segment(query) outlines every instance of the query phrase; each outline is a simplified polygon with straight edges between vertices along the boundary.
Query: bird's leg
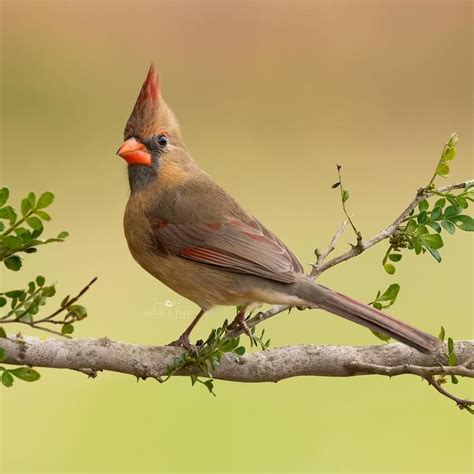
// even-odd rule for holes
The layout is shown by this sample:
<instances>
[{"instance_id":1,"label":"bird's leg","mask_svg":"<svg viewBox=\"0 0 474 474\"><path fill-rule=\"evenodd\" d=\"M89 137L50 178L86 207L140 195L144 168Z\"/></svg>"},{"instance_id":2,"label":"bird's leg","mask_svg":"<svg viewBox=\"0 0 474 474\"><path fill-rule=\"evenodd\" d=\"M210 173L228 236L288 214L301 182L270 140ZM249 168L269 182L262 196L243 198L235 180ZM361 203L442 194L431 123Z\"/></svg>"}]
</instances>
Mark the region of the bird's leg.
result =
<instances>
[{"instance_id":1,"label":"bird's leg","mask_svg":"<svg viewBox=\"0 0 474 474\"><path fill-rule=\"evenodd\" d=\"M184 348L189 351L194 351L196 350L195 346L190 343L189 336L191 332L205 312L202 308L197 315L191 323L178 339L168 344L170 346L179 346Z\"/></svg>"},{"instance_id":2,"label":"bird's leg","mask_svg":"<svg viewBox=\"0 0 474 474\"><path fill-rule=\"evenodd\" d=\"M244 333L248 335L252 342L253 340L253 336L246 322L245 318L245 314L247 309L249 305L245 305L243 306L242 306L234 319L228 327L228 329L233 329L237 327L241 328Z\"/></svg>"}]
</instances>

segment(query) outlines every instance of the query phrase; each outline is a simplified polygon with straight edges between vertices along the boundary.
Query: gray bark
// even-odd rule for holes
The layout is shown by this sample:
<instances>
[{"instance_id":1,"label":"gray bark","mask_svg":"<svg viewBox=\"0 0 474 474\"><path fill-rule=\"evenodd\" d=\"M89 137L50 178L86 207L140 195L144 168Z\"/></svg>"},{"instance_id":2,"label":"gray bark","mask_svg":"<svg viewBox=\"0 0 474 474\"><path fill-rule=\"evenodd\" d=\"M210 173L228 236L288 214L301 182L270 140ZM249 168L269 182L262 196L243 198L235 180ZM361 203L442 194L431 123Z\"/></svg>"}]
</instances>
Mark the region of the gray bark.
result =
<instances>
[{"instance_id":1,"label":"gray bark","mask_svg":"<svg viewBox=\"0 0 474 474\"><path fill-rule=\"evenodd\" d=\"M425 378L435 375L451 374L469 377L474 377L474 340L456 341L455 350L458 359L457 366L447 368L447 357L442 350L429 355L423 354L400 343L370 346L300 345L283 347L252 353L248 353L241 357L230 354L224 356L221 363L213 373L214 378L242 382L274 382L295 376L322 376L341 377L377 374L391 376L406 374L414 374ZM97 339L55 339L41 340L35 337L24 337L20 339L11 337L7 339L0 339L0 346L6 350L6 358L1 364L29 365L39 367L80 370L86 373L101 370L115 371L144 378L148 377L159 378L166 374L167 369L184 350L180 348L165 346L143 346L114 341L107 338ZM175 375L203 375L197 367Z\"/></svg>"}]
</instances>

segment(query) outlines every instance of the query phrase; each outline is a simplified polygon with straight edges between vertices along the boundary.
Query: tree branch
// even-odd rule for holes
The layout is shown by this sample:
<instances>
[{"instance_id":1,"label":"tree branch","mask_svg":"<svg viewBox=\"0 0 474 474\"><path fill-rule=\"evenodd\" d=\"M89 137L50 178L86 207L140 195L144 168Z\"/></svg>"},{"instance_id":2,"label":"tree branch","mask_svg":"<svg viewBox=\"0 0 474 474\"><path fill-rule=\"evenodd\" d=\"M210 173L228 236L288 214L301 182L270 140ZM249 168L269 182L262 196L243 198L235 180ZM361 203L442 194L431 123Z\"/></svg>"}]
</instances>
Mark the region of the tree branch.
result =
<instances>
[{"instance_id":1,"label":"tree branch","mask_svg":"<svg viewBox=\"0 0 474 474\"><path fill-rule=\"evenodd\" d=\"M394 376L408 374L422 377L441 394L456 402L459 407L474 413L474 401L460 398L448 392L443 386L445 376L474 378L474 339L455 342L456 365L449 366L446 352L441 349L427 356L401 343L359 347L352 346L302 345L282 347L238 356L233 352L224 352L219 364L212 372L212 378L242 382L273 382L297 376L323 376L340 377L370 375ZM184 352L183 348L166 346L142 346L113 341L107 338L97 339L55 339L41 340L35 337L12 336L0 338L0 346L5 352L3 364L69 369L95 377L98 371L105 370L128 374L145 379L150 377L161 381ZM465 188L474 184L474 179L435 189L420 189L408 207L387 227L368 240L359 237L357 243L348 251L334 258L327 260L347 226L347 221L340 226L324 251L315 250L316 261L309 276L314 279L330 268L354 257L383 240L394 236L404 222L420 201L432 195ZM265 320L291 307L284 305L276 305L249 319L246 325L253 327ZM173 375L199 376L208 377L210 373L195 365L187 365L182 369L173 371ZM243 332L238 328L227 332L226 339L234 338ZM48 322L63 309L37 322ZM70 301L75 302L96 279Z\"/></svg>"},{"instance_id":2,"label":"tree branch","mask_svg":"<svg viewBox=\"0 0 474 474\"><path fill-rule=\"evenodd\" d=\"M227 354L213 373L214 378L232 381L249 382L273 382L297 376L322 376L341 377L365 375L378 375L393 376L409 374L427 378L437 375L455 375L474 378L474 340L456 341L457 366L448 367L446 353L441 350L429 355L421 353L401 343L367 346L309 345L288 346L237 356L232 353ZM89 375L104 370L128 374L141 378L151 377L158 379L166 374L167 370L185 350L181 348L169 346L143 346L115 341L106 338L96 339L41 339L29 336L0 338L0 345L6 352L5 364L78 370ZM175 375L206 375L198 367L179 372Z\"/></svg>"},{"instance_id":3,"label":"tree branch","mask_svg":"<svg viewBox=\"0 0 474 474\"><path fill-rule=\"evenodd\" d=\"M356 245L352 245L350 250L330 260L325 261L329 254L334 250L337 243L348 223L344 222L337 230L327 248L321 253L317 248L315 252L317 258L315 263L309 276L314 279L327 270L337 265L357 256L378 243L393 236L397 231L402 223L409 215L411 211L415 209L419 202L434 194L448 192L454 189L464 189L470 186L474 185L474 180L468 180L451 184L431 191L423 188L418 191L415 197L407 207L392 223L368 240L359 240ZM257 314L253 317L246 321L249 328L254 327L264 321L291 308L289 305L274 305L268 309ZM235 337L243 333L242 328L237 328L229 331L229 337Z\"/></svg>"},{"instance_id":4,"label":"tree branch","mask_svg":"<svg viewBox=\"0 0 474 474\"><path fill-rule=\"evenodd\" d=\"M392 237L396 232L405 219L409 216L410 212L415 209L419 202L434 194L434 193L425 189L420 189L417 193L415 197L405 210L388 226L370 239L361 241L347 252L319 265L316 265L317 269L314 273L315 278L328 269L347 260L359 255L366 250L385 239ZM474 180L469 180L464 182L456 183L436 189L435 193L445 193L455 189L464 189L474 184Z\"/></svg>"}]
</instances>

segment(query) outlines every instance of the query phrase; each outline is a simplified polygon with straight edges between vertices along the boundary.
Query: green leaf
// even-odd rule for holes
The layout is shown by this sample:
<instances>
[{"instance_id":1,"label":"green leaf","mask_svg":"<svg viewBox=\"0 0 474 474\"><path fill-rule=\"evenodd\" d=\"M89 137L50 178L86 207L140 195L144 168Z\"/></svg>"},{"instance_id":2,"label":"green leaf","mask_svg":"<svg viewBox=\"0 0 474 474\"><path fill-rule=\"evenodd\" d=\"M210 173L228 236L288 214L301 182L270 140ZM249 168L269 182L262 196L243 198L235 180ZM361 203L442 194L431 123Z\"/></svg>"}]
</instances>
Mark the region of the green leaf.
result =
<instances>
[{"instance_id":1,"label":"green leaf","mask_svg":"<svg viewBox=\"0 0 474 474\"><path fill-rule=\"evenodd\" d=\"M388 256L391 261L396 262L400 261L402 259L402 255L401 254L391 253L393 254L389 254L389 256Z\"/></svg>"},{"instance_id":2,"label":"green leaf","mask_svg":"<svg viewBox=\"0 0 474 474\"><path fill-rule=\"evenodd\" d=\"M458 380L455 375L451 375L450 378L451 378L451 382L454 384L458 384Z\"/></svg>"},{"instance_id":3,"label":"green leaf","mask_svg":"<svg viewBox=\"0 0 474 474\"><path fill-rule=\"evenodd\" d=\"M434 206L435 208L438 207L442 209L443 209L446 203L446 199L445 198L441 198L436 201Z\"/></svg>"},{"instance_id":4,"label":"green leaf","mask_svg":"<svg viewBox=\"0 0 474 474\"><path fill-rule=\"evenodd\" d=\"M412 234L416 231L417 227L417 223L412 219L410 219L407 225L406 230L407 233Z\"/></svg>"},{"instance_id":5,"label":"green leaf","mask_svg":"<svg viewBox=\"0 0 474 474\"><path fill-rule=\"evenodd\" d=\"M425 224L429 219L426 211L421 211L418 216L417 219L418 223L421 224Z\"/></svg>"},{"instance_id":6,"label":"green leaf","mask_svg":"<svg viewBox=\"0 0 474 474\"><path fill-rule=\"evenodd\" d=\"M45 284L45 280L44 276L42 276L40 275L36 277L36 281L37 285L41 287Z\"/></svg>"},{"instance_id":7,"label":"green leaf","mask_svg":"<svg viewBox=\"0 0 474 474\"><path fill-rule=\"evenodd\" d=\"M47 207L53 202L54 198L54 194L50 192L44 192L40 197L37 204L36 208L38 209L42 209Z\"/></svg>"},{"instance_id":8,"label":"green leaf","mask_svg":"<svg viewBox=\"0 0 474 474\"><path fill-rule=\"evenodd\" d=\"M72 305L67 307L68 311L71 313L73 313L77 320L81 320L87 317L87 311L85 307L81 305ZM237 345L238 343L238 339L236 344Z\"/></svg>"},{"instance_id":9,"label":"green leaf","mask_svg":"<svg viewBox=\"0 0 474 474\"><path fill-rule=\"evenodd\" d=\"M428 225L432 228L437 232L441 232L442 229L439 223L437 222L430 222Z\"/></svg>"},{"instance_id":10,"label":"green leaf","mask_svg":"<svg viewBox=\"0 0 474 474\"><path fill-rule=\"evenodd\" d=\"M446 146L442 155L442 160L445 161L450 161L454 159L456 155L456 150L454 147L447 145L449 146Z\"/></svg>"},{"instance_id":11,"label":"green leaf","mask_svg":"<svg viewBox=\"0 0 474 474\"><path fill-rule=\"evenodd\" d=\"M418 256L419 252L420 254L422 249L421 239L418 237L414 237L411 241L412 244L415 251Z\"/></svg>"},{"instance_id":12,"label":"green leaf","mask_svg":"<svg viewBox=\"0 0 474 474\"><path fill-rule=\"evenodd\" d=\"M0 208L0 218L7 219L9 220L10 225L14 224L16 222L17 216L15 210L10 206L5 206L7 207Z\"/></svg>"},{"instance_id":13,"label":"green leaf","mask_svg":"<svg viewBox=\"0 0 474 474\"><path fill-rule=\"evenodd\" d=\"M425 225L419 225L417 229L415 234L418 236L419 236L430 233L429 232L428 229Z\"/></svg>"},{"instance_id":14,"label":"green leaf","mask_svg":"<svg viewBox=\"0 0 474 474\"><path fill-rule=\"evenodd\" d=\"M4 360L5 360L6 354L5 350L1 347L0 348L0 362ZM2 329L4 328L0 328L1 329Z\"/></svg>"},{"instance_id":15,"label":"green leaf","mask_svg":"<svg viewBox=\"0 0 474 474\"><path fill-rule=\"evenodd\" d=\"M204 384L208 389L211 394L215 396L215 393L213 391L213 381L210 379L203 382Z\"/></svg>"},{"instance_id":16,"label":"green leaf","mask_svg":"<svg viewBox=\"0 0 474 474\"><path fill-rule=\"evenodd\" d=\"M22 264L21 258L17 256L11 256L4 260L4 262L5 266L9 269L14 271L18 271L21 268Z\"/></svg>"},{"instance_id":17,"label":"green leaf","mask_svg":"<svg viewBox=\"0 0 474 474\"><path fill-rule=\"evenodd\" d=\"M41 210L37 210L36 212L35 210L35 214L43 220L45 221L49 221L51 220L51 216L46 212Z\"/></svg>"},{"instance_id":18,"label":"green leaf","mask_svg":"<svg viewBox=\"0 0 474 474\"><path fill-rule=\"evenodd\" d=\"M27 197L31 205L31 208L34 208L36 203L36 196L34 192L30 192Z\"/></svg>"},{"instance_id":19,"label":"green leaf","mask_svg":"<svg viewBox=\"0 0 474 474\"><path fill-rule=\"evenodd\" d=\"M400 285L398 284L391 284L388 288L382 295L377 298L378 301L394 301L397 297L400 290Z\"/></svg>"},{"instance_id":20,"label":"green leaf","mask_svg":"<svg viewBox=\"0 0 474 474\"><path fill-rule=\"evenodd\" d=\"M442 220L441 222L441 226L451 235L455 233L456 227L451 221L446 220Z\"/></svg>"},{"instance_id":21,"label":"green leaf","mask_svg":"<svg viewBox=\"0 0 474 474\"><path fill-rule=\"evenodd\" d=\"M379 332L372 330L370 331L378 338L385 342L389 342L391 338L388 336Z\"/></svg>"},{"instance_id":22,"label":"green leaf","mask_svg":"<svg viewBox=\"0 0 474 474\"><path fill-rule=\"evenodd\" d=\"M238 355L241 356L245 354L246 350L244 346L240 346L235 349L234 350L233 352Z\"/></svg>"},{"instance_id":23,"label":"green leaf","mask_svg":"<svg viewBox=\"0 0 474 474\"><path fill-rule=\"evenodd\" d=\"M24 217L31 209L31 205L30 201L26 198L24 198L21 203L21 212Z\"/></svg>"},{"instance_id":24,"label":"green leaf","mask_svg":"<svg viewBox=\"0 0 474 474\"><path fill-rule=\"evenodd\" d=\"M426 248L431 255L440 263L442 259L440 254L439 251L430 247L426 247Z\"/></svg>"},{"instance_id":25,"label":"green leaf","mask_svg":"<svg viewBox=\"0 0 474 474\"><path fill-rule=\"evenodd\" d=\"M474 231L474 220L471 216L463 215L459 215L454 218L459 229L466 231Z\"/></svg>"},{"instance_id":26,"label":"green leaf","mask_svg":"<svg viewBox=\"0 0 474 474\"><path fill-rule=\"evenodd\" d=\"M450 352L448 358L448 364L449 366L453 366L457 365L457 356L454 352Z\"/></svg>"},{"instance_id":27,"label":"green leaf","mask_svg":"<svg viewBox=\"0 0 474 474\"><path fill-rule=\"evenodd\" d=\"M434 249L438 249L442 247L443 247L443 242L442 237L438 234L425 234L420 236L420 238L425 246Z\"/></svg>"},{"instance_id":28,"label":"green leaf","mask_svg":"<svg viewBox=\"0 0 474 474\"><path fill-rule=\"evenodd\" d=\"M5 305L7 301L4 297L0 297L0 307L6 306Z\"/></svg>"},{"instance_id":29,"label":"green leaf","mask_svg":"<svg viewBox=\"0 0 474 474\"><path fill-rule=\"evenodd\" d=\"M396 270L394 265L390 264L385 264L384 267L385 271L389 274L394 274Z\"/></svg>"},{"instance_id":30,"label":"green leaf","mask_svg":"<svg viewBox=\"0 0 474 474\"><path fill-rule=\"evenodd\" d=\"M383 308L382 304L378 302L374 302L373 305L373 307L379 310L382 310Z\"/></svg>"},{"instance_id":31,"label":"green leaf","mask_svg":"<svg viewBox=\"0 0 474 474\"><path fill-rule=\"evenodd\" d=\"M425 211L429 208L429 204L427 200L425 199L421 201L420 202L418 205L419 210L421 211Z\"/></svg>"},{"instance_id":32,"label":"green leaf","mask_svg":"<svg viewBox=\"0 0 474 474\"><path fill-rule=\"evenodd\" d=\"M233 339L232 339L225 341L225 342L221 347L222 352L230 352L234 350L238 345L239 342L237 338Z\"/></svg>"},{"instance_id":33,"label":"green leaf","mask_svg":"<svg viewBox=\"0 0 474 474\"><path fill-rule=\"evenodd\" d=\"M453 353L454 349L454 342L452 338L450 336L448 339L448 352L449 354Z\"/></svg>"},{"instance_id":34,"label":"green leaf","mask_svg":"<svg viewBox=\"0 0 474 474\"><path fill-rule=\"evenodd\" d=\"M4 187L0 189L0 206L3 206L7 201L9 197L9 189L5 187Z\"/></svg>"},{"instance_id":35,"label":"green leaf","mask_svg":"<svg viewBox=\"0 0 474 474\"><path fill-rule=\"evenodd\" d=\"M29 311L22 311L24 312L19 312L17 313L18 319L17 317L18 321L29 323L33 322L33 318Z\"/></svg>"},{"instance_id":36,"label":"green leaf","mask_svg":"<svg viewBox=\"0 0 474 474\"><path fill-rule=\"evenodd\" d=\"M29 367L21 367L14 369L10 370L10 373L17 377L18 378L24 381L32 382L37 380L40 378L40 374L35 370Z\"/></svg>"},{"instance_id":37,"label":"green leaf","mask_svg":"<svg viewBox=\"0 0 474 474\"><path fill-rule=\"evenodd\" d=\"M1 381L3 385L7 387L11 387L13 384L13 377L10 373L9 371L5 370L2 375Z\"/></svg>"},{"instance_id":38,"label":"green leaf","mask_svg":"<svg viewBox=\"0 0 474 474\"><path fill-rule=\"evenodd\" d=\"M4 293L7 297L12 298L17 298L21 297L24 293L24 291L22 290L11 290L9 291Z\"/></svg>"},{"instance_id":39,"label":"green leaf","mask_svg":"<svg viewBox=\"0 0 474 474\"><path fill-rule=\"evenodd\" d=\"M451 135L447 145L451 147L456 147L456 146L458 143L458 136L456 132L453 132Z\"/></svg>"},{"instance_id":40,"label":"green leaf","mask_svg":"<svg viewBox=\"0 0 474 474\"><path fill-rule=\"evenodd\" d=\"M55 295L56 291L55 287L54 286L50 286L48 287L44 287L42 292L43 296L47 297L51 297Z\"/></svg>"},{"instance_id":41,"label":"green leaf","mask_svg":"<svg viewBox=\"0 0 474 474\"><path fill-rule=\"evenodd\" d=\"M457 199L457 201L460 207L464 209L467 209L469 205L465 197L461 196L458 196Z\"/></svg>"},{"instance_id":42,"label":"green leaf","mask_svg":"<svg viewBox=\"0 0 474 474\"><path fill-rule=\"evenodd\" d=\"M29 218L26 221L30 227L31 227L35 230L42 230L43 228L43 226L40 219L34 216Z\"/></svg>"},{"instance_id":43,"label":"green leaf","mask_svg":"<svg viewBox=\"0 0 474 474\"><path fill-rule=\"evenodd\" d=\"M431 213L431 219L435 220L439 220L441 218L442 214L442 208L440 207L435 207Z\"/></svg>"},{"instance_id":44,"label":"green leaf","mask_svg":"<svg viewBox=\"0 0 474 474\"><path fill-rule=\"evenodd\" d=\"M9 235L3 239L3 244L7 246L8 248L12 250L16 250L20 248L23 244L23 242L22 238L17 236L11 235Z\"/></svg>"},{"instance_id":45,"label":"green leaf","mask_svg":"<svg viewBox=\"0 0 474 474\"><path fill-rule=\"evenodd\" d=\"M443 341L445 340L445 329L442 325L440 331L438 338L439 337L440 340Z\"/></svg>"},{"instance_id":46,"label":"green leaf","mask_svg":"<svg viewBox=\"0 0 474 474\"><path fill-rule=\"evenodd\" d=\"M437 167L436 174L442 177L447 177L449 174L450 170L449 165L444 162L440 162Z\"/></svg>"},{"instance_id":47,"label":"green leaf","mask_svg":"<svg viewBox=\"0 0 474 474\"><path fill-rule=\"evenodd\" d=\"M347 189L343 189L342 194L342 202L345 203L349 198L350 194L348 190Z\"/></svg>"},{"instance_id":48,"label":"green leaf","mask_svg":"<svg viewBox=\"0 0 474 474\"><path fill-rule=\"evenodd\" d=\"M65 231L63 231L59 233L57 237L59 238L57 239L64 239L68 237L69 236L69 232Z\"/></svg>"},{"instance_id":49,"label":"green leaf","mask_svg":"<svg viewBox=\"0 0 474 474\"><path fill-rule=\"evenodd\" d=\"M444 218L446 219L451 218L458 215L462 212L462 208L460 206L456 205L451 205L447 207L444 213Z\"/></svg>"}]
</instances>

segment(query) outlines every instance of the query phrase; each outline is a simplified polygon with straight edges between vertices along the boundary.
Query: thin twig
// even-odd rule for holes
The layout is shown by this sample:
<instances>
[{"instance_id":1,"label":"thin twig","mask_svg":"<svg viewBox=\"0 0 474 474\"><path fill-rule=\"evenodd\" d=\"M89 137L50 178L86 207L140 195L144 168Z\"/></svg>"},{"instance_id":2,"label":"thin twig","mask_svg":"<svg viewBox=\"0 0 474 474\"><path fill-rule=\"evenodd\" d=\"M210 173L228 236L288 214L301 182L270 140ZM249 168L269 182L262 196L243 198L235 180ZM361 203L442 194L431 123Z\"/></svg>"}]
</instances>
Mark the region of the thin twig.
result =
<instances>
[{"instance_id":1,"label":"thin twig","mask_svg":"<svg viewBox=\"0 0 474 474\"><path fill-rule=\"evenodd\" d=\"M358 244L362 240L362 236L360 231L356 228L346 208L346 202L349 195L348 190L343 187L342 177L341 172L341 165L337 164L337 169L339 180L339 185L341 200L343 211L354 232L356 235ZM345 192L347 195L346 197Z\"/></svg>"},{"instance_id":2,"label":"thin twig","mask_svg":"<svg viewBox=\"0 0 474 474\"><path fill-rule=\"evenodd\" d=\"M435 388L439 393L456 402L457 406L461 409L465 409L474 406L474 400L465 399L458 397L444 389L438 380L437 380L432 376L428 376L430 377L425 377L429 384Z\"/></svg>"},{"instance_id":3,"label":"thin twig","mask_svg":"<svg viewBox=\"0 0 474 474\"><path fill-rule=\"evenodd\" d=\"M319 267L325 260L329 254L335 250L337 242L343 233L347 226L349 221L345 220L340 226L335 233L330 243L325 250L321 252L317 249L315 250L315 254L317 258L315 263L309 276L312 278L316 277Z\"/></svg>"},{"instance_id":4,"label":"thin twig","mask_svg":"<svg viewBox=\"0 0 474 474\"><path fill-rule=\"evenodd\" d=\"M445 193L455 189L463 189L474 184L474 179L459 183L454 183L450 185L439 188L433 191L422 189L418 191L415 197L405 210L387 227L368 240L362 240L358 245L354 246L347 252L320 265L316 277L320 275L321 273L334 266L352 258L360 254L369 248L382 241L393 236L406 217L408 217L411 211L415 209L419 202L436 193Z\"/></svg>"},{"instance_id":5,"label":"thin twig","mask_svg":"<svg viewBox=\"0 0 474 474\"><path fill-rule=\"evenodd\" d=\"M90 288L97 280L97 277L94 277L77 295L67 302L67 305L61 307L57 310L48 316L39 320L35 321L35 324L41 323L50 320L62 312L66 310L67 310L68 306L72 305L73 304L81 298Z\"/></svg>"},{"instance_id":6,"label":"thin twig","mask_svg":"<svg viewBox=\"0 0 474 474\"><path fill-rule=\"evenodd\" d=\"M82 288L78 294L67 302L67 305L61 307L48 316L41 319L29 321L18 319L0 319L0 324L23 324L35 329L68 338L71 337L60 332L41 326L46 323L53 324L66 324L68 313L61 322L51 319L58 315L80 299L90 288L94 284L98 277L94 277L84 288ZM40 289L30 296L35 295L42 290ZM22 303L24 304L31 297L29 297ZM7 317L11 316L13 312L10 312Z\"/></svg>"},{"instance_id":7,"label":"thin twig","mask_svg":"<svg viewBox=\"0 0 474 474\"><path fill-rule=\"evenodd\" d=\"M309 276L315 279L325 271L343 262L355 257L380 242L394 235L404 220L417 205L422 200L434 194L445 193L455 189L464 189L470 186L474 185L474 180L467 180L467 181L455 183L433 190L420 189L413 200L408 206L391 224L368 240L362 240L356 245L352 246L350 250L326 262L322 256L324 252L317 257L317 261L312 270ZM247 321L247 326L251 328L274 316L292 308L288 305L274 305L268 309L257 314ZM241 328L232 329L228 334L229 338L237 337L244 332ZM332 240L337 239L340 237L339 228ZM332 241L331 242L328 248L331 247Z\"/></svg>"}]
</instances>

